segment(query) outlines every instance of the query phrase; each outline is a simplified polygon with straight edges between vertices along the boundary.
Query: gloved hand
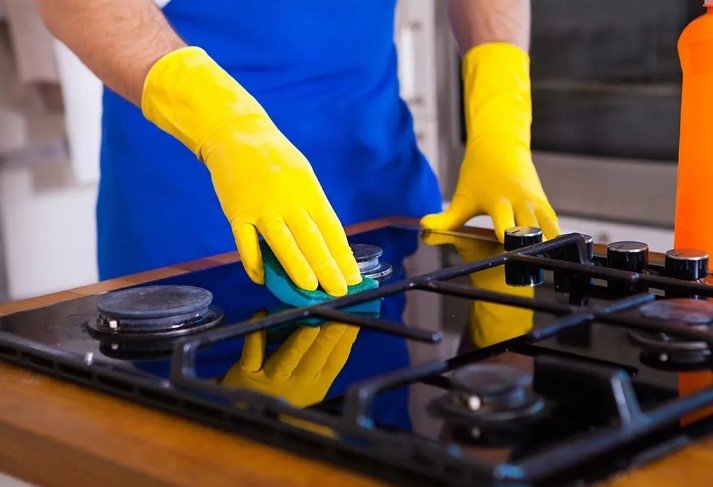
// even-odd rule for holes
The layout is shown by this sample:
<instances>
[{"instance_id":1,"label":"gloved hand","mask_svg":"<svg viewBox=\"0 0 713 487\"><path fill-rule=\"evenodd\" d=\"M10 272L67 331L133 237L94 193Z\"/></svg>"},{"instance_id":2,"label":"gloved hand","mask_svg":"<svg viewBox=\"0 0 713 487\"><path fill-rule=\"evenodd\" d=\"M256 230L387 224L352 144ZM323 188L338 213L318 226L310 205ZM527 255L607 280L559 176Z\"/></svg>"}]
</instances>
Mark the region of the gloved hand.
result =
<instances>
[{"instance_id":1,"label":"gloved hand","mask_svg":"<svg viewBox=\"0 0 713 487\"><path fill-rule=\"evenodd\" d=\"M297 329L269 358L265 358L266 332L261 331L250 334L246 337L240 361L230 369L223 379L222 384L231 387L242 387L284 399L295 407L302 408L318 403L323 400L332 384L345 365L358 332L358 327L332 322L319 327L310 326Z\"/></svg>"},{"instance_id":2,"label":"gloved hand","mask_svg":"<svg viewBox=\"0 0 713 487\"><path fill-rule=\"evenodd\" d=\"M556 216L545 195L531 158L530 147L531 104L528 54L518 47L505 43L489 43L472 48L463 58L463 78L465 89L465 110L468 139L456 190L449 209L443 213L428 215L420 221L425 228L448 230L457 228L475 215L488 214L492 217L497 237L503 242L505 229L518 225L541 227L546 238L553 238L560 233Z\"/></svg>"},{"instance_id":3,"label":"gloved hand","mask_svg":"<svg viewBox=\"0 0 713 487\"><path fill-rule=\"evenodd\" d=\"M469 329L474 344L480 348L492 345L527 333L532 329L534 315L533 310L482 301L473 301L470 308ZM503 252L502 246L494 242L465 238L433 232L425 232L422 238L427 245L453 245L456 249L464 263L469 263L491 257ZM486 290L530 299L534 298L534 287L507 286L505 279L505 267L501 265L471 274L470 279L473 287Z\"/></svg>"},{"instance_id":4,"label":"gloved hand","mask_svg":"<svg viewBox=\"0 0 713 487\"><path fill-rule=\"evenodd\" d=\"M293 281L302 289L315 290L320 283L326 292L338 296L346 294L347 286L361 282L361 276L341 225L306 158L277 128L257 101L200 48L186 47L172 52L159 59L150 70L144 84L142 99L142 110L146 118L181 141L207 165L223 210L230 223L245 268L252 281L264 284L264 271L258 243L258 231L262 234Z\"/></svg>"}]
</instances>

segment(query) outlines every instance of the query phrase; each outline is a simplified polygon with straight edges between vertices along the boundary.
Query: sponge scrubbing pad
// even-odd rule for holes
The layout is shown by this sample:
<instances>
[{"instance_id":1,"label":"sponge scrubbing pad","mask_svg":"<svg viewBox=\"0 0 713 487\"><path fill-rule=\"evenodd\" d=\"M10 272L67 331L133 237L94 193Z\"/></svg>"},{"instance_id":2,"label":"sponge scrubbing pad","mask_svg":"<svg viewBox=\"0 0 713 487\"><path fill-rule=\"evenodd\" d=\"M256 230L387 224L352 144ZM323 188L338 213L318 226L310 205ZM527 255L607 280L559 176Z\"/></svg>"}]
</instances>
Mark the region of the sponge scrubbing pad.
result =
<instances>
[{"instance_id":1,"label":"sponge scrubbing pad","mask_svg":"<svg viewBox=\"0 0 713 487\"><path fill-rule=\"evenodd\" d=\"M301 289L294 284L266 242L262 241L260 245L264 267L265 283L268 289L282 302L296 307L302 307L315 305L335 298L319 288L313 291ZM348 286L348 295L377 288L379 284L375 279L363 277L362 282L352 286ZM347 308L347 311L358 312L378 312L380 305L379 299Z\"/></svg>"}]
</instances>

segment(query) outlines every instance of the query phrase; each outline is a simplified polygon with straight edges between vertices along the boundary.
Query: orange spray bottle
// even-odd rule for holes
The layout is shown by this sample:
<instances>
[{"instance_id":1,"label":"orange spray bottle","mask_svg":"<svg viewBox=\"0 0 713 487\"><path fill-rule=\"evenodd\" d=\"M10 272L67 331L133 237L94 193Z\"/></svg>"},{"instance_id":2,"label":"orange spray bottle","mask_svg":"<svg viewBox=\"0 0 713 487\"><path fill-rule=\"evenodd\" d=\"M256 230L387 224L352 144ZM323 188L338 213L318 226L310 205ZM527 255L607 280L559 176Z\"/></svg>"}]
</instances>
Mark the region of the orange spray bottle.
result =
<instances>
[{"instance_id":1,"label":"orange spray bottle","mask_svg":"<svg viewBox=\"0 0 713 487\"><path fill-rule=\"evenodd\" d=\"M706 0L707 13L693 21L684 31L679 40L678 47L683 75L679 157L676 205L675 230L675 248L695 248L713 254L713 137L710 132L713 128L713 0Z\"/></svg>"},{"instance_id":2,"label":"orange spray bottle","mask_svg":"<svg viewBox=\"0 0 713 487\"><path fill-rule=\"evenodd\" d=\"M705 0L707 13L693 21L680 36L678 47L683 75L680 138L675 225L675 248L691 248L703 250L713 255L713 136L711 132L713 128L713 0ZM709 371L683 372L678 374L679 395L684 396L713 385L713 373ZM713 413L713 407L683 417L682 423L686 424Z\"/></svg>"}]
</instances>

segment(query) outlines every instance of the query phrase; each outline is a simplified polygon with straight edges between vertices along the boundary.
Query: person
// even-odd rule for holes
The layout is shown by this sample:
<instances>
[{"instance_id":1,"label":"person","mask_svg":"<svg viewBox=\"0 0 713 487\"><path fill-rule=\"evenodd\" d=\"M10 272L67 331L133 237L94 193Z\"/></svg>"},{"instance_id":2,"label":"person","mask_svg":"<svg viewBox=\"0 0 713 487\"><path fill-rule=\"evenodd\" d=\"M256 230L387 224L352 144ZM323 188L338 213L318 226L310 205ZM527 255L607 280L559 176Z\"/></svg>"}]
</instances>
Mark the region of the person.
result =
<instances>
[{"instance_id":1,"label":"person","mask_svg":"<svg viewBox=\"0 0 713 487\"><path fill-rule=\"evenodd\" d=\"M150 0L37 0L42 18L52 33L70 48L104 83L100 187L97 207L99 272L104 279L228 251L237 246L248 275L256 284L265 281L258 242L261 234L297 285L313 291L320 285L330 294L340 296L362 279L341 225L397 214L421 217L425 228L453 229L477 214L491 214L498 237L513 224L541 226L548 238L558 234L557 220L540 184L530 155L529 0L449 0L450 19L462 54L468 141L457 188L450 207L442 213L437 180L416 145L411 115L398 93L397 61L393 38L395 0L266 0L162 1L162 10Z\"/></svg>"}]
</instances>

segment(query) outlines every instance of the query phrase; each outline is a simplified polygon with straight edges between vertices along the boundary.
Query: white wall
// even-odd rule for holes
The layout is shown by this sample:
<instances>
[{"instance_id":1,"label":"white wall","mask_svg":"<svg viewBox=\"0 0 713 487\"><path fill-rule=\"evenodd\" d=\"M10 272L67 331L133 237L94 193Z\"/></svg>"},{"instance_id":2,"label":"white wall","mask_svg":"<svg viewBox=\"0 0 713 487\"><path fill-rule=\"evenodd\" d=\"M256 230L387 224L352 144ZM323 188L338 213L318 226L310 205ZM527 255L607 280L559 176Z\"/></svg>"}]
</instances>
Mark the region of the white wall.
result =
<instances>
[{"instance_id":1,"label":"white wall","mask_svg":"<svg viewBox=\"0 0 713 487\"><path fill-rule=\"evenodd\" d=\"M13 300L81 285L97 281L94 207L96 198L96 185L77 185L73 180L69 160L34 161L22 164L7 164L0 171L0 204L9 297Z\"/></svg>"},{"instance_id":2,"label":"white wall","mask_svg":"<svg viewBox=\"0 0 713 487\"><path fill-rule=\"evenodd\" d=\"M60 47L58 56L51 42L45 45L44 61L58 66L58 77L66 81L63 91L70 130L74 136L71 144L67 144L65 114L45 110L36 84L26 82L21 84L13 59L22 58L28 61L37 61L36 45L26 49L24 43L17 40L11 45L0 36L0 168L0 234L3 244L1 249L9 299L19 299L86 284L97 281L95 205L97 188L100 86L84 67ZM73 158L69 156L68 146L72 149ZM18 31L23 32L21 24Z\"/></svg>"}]
</instances>

